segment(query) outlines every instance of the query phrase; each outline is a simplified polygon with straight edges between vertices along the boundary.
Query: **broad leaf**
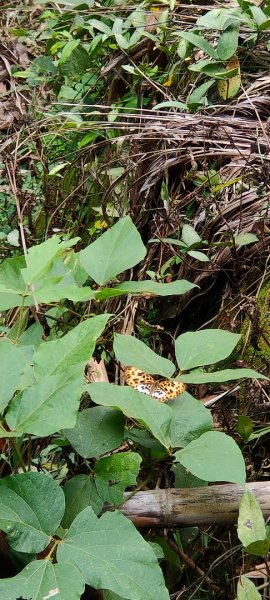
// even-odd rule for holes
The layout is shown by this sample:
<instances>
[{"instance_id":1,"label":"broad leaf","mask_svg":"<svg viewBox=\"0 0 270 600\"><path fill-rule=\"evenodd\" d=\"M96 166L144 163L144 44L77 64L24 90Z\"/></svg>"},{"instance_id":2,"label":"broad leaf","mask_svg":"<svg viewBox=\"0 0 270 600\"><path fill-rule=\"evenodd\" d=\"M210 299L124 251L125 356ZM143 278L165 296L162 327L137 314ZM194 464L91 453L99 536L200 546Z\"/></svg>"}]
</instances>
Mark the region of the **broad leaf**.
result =
<instances>
[{"instance_id":1,"label":"broad leaf","mask_svg":"<svg viewBox=\"0 0 270 600\"><path fill-rule=\"evenodd\" d=\"M221 432L211 431L203 434L198 439L191 442L184 449L180 450L175 453L176 459L189 470L192 474L201 479L208 481L226 481L239 484L244 485L245 481L245 463L240 449L232 438Z\"/></svg>"},{"instance_id":2,"label":"broad leaf","mask_svg":"<svg viewBox=\"0 0 270 600\"><path fill-rule=\"evenodd\" d=\"M14 577L0 580L0 594L1 600L43 600L47 599L60 600L80 600L85 588L85 584L80 570L71 563L52 564L49 560L39 560L29 563L19 574Z\"/></svg>"},{"instance_id":3,"label":"broad leaf","mask_svg":"<svg viewBox=\"0 0 270 600\"><path fill-rule=\"evenodd\" d=\"M16 390L20 388L20 382L25 366L25 360L24 355L21 349L15 346L7 340L2 339L0 342L0 356L1 372L2 372L0 380L0 413L3 412Z\"/></svg>"},{"instance_id":4,"label":"broad leaf","mask_svg":"<svg viewBox=\"0 0 270 600\"><path fill-rule=\"evenodd\" d=\"M127 599L135 600L169 600L169 595L166 589L162 573L153 551L149 545L138 532L132 522L117 511L113 512L107 512L99 520L91 508L87 508L76 517L62 543L58 544L57 557L59 564L63 562L70 562L79 568L87 584L91 585L97 589L103 588L111 590Z\"/></svg>"},{"instance_id":5,"label":"broad leaf","mask_svg":"<svg viewBox=\"0 0 270 600\"><path fill-rule=\"evenodd\" d=\"M202 252L193 250L191 250L187 252L187 254L196 260L200 261L201 262L207 262L210 260L206 254Z\"/></svg>"},{"instance_id":6,"label":"broad leaf","mask_svg":"<svg viewBox=\"0 0 270 600\"><path fill-rule=\"evenodd\" d=\"M160 296L181 295L185 293L198 286L189 282L186 280L180 280L169 283L162 283L150 280L136 282L136 281L123 282L113 289L123 292L133 294L152 294Z\"/></svg>"},{"instance_id":7,"label":"broad leaf","mask_svg":"<svg viewBox=\"0 0 270 600\"><path fill-rule=\"evenodd\" d=\"M83 410L78 413L76 426L72 429L65 430L65 435L73 447L82 457L87 458L98 457L103 454L120 446L124 438L124 425L123 416L121 412L106 407L98 406Z\"/></svg>"},{"instance_id":8,"label":"broad leaf","mask_svg":"<svg viewBox=\"0 0 270 600\"><path fill-rule=\"evenodd\" d=\"M138 264L144 257L146 253L146 249L137 230L129 216L121 219L109 230L102 235L80 253L81 262L86 271L95 282L102 286L113 279L120 273Z\"/></svg>"},{"instance_id":9,"label":"broad leaf","mask_svg":"<svg viewBox=\"0 0 270 600\"><path fill-rule=\"evenodd\" d=\"M126 386L117 386L105 383L94 383L86 386L89 393L93 401L97 404L114 407L120 410L128 417L133 418L146 427L161 444L169 449L170 446L170 431L171 411L170 407L157 401L150 397L140 393L133 389Z\"/></svg>"},{"instance_id":10,"label":"broad leaf","mask_svg":"<svg viewBox=\"0 0 270 600\"><path fill-rule=\"evenodd\" d=\"M202 241L200 236L197 233L193 227L187 224L184 224L182 230L181 240L189 247L196 243L198 244Z\"/></svg>"},{"instance_id":11,"label":"broad leaf","mask_svg":"<svg viewBox=\"0 0 270 600\"><path fill-rule=\"evenodd\" d=\"M69 78L73 77L77 77L85 74L90 65L90 57L86 49L79 43L72 51L68 56L63 57L63 52L59 64L59 70L62 76L66 76Z\"/></svg>"},{"instance_id":12,"label":"broad leaf","mask_svg":"<svg viewBox=\"0 0 270 600\"><path fill-rule=\"evenodd\" d=\"M181 375L180 380L185 383L192 383L196 384L205 383L215 383L231 381L243 378L260 379L268 379L265 376L252 369L244 368L239 368L237 369L227 369L218 371L210 372L195 371L190 373L186 375Z\"/></svg>"},{"instance_id":13,"label":"broad leaf","mask_svg":"<svg viewBox=\"0 0 270 600\"><path fill-rule=\"evenodd\" d=\"M206 39L201 36L194 33L185 31L186 32L181 32L179 35L190 43L194 46L200 49L204 52L210 56L215 59L219 58L217 53L215 49Z\"/></svg>"},{"instance_id":14,"label":"broad leaf","mask_svg":"<svg viewBox=\"0 0 270 600\"><path fill-rule=\"evenodd\" d=\"M0 528L6 532L10 546L20 552L35 553L42 551L48 544L50 540L50 536L54 534L62 519L64 512L64 493L57 483L49 477L41 473L31 473L9 476L0 481Z\"/></svg>"},{"instance_id":15,"label":"broad leaf","mask_svg":"<svg viewBox=\"0 0 270 600\"><path fill-rule=\"evenodd\" d=\"M33 297L28 296L27 287L21 275L21 270L25 265L24 257L15 257L4 260L0 267L0 310L6 310L18 306L29 306L34 303Z\"/></svg>"},{"instance_id":16,"label":"broad leaf","mask_svg":"<svg viewBox=\"0 0 270 600\"><path fill-rule=\"evenodd\" d=\"M159 356L145 344L134 336L115 334L114 345L114 351L117 359L127 366L134 366L150 374L157 374L162 375L165 377L171 377L175 370L175 367L171 361L165 358Z\"/></svg>"},{"instance_id":17,"label":"broad leaf","mask_svg":"<svg viewBox=\"0 0 270 600\"><path fill-rule=\"evenodd\" d=\"M189 394L186 392L179 397L170 402L170 407L172 411L171 432L171 447L184 447L192 441L207 431L211 430L213 426L211 413L208 409L204 407L202 403L196 400Z\"/></svg>"},{"instance_id":18,"label":"broad leaf","mask_svg":"<svg viewBox=\"0 0 270 600\"><path fill-rule=\"evenodd\" d=\"M22 269L21 273L24 280L27 285L30 285L39 280L44 276L44 274L50 270L52 266L53 260L63 253L72 246L76 244L79 238L75 238L71 240L61 242L59 236L53 236L41 244L36 246L32 246L28 251L26 258L26 268Z\"/></svg>"},{"instance_id":19,"label":"broad leaf","mask_svg":"<svg viewBox=\"0 0 270 600\"><path fill-rule=\"evenodd\" d=\"M175 477L174 487L177 489L200 487L206 487L208 484L208 482L204 480L198 478L188 471L184 466L179 463L177 463L172 466L171 471L174 473Z\"/></svg>"},{"instance_id":20,"label":"broad leaf","mask_svg":"<svg viewBox=\"0 0 270 600\"><path fill-rule=\"evenodd\" d=\"M244 232L242 232L234 238L235 244L240 246L249 245L247 244L255 243L259 241L257 236L255 234Z\"/></svg>"},{"instance_id":21,"label":"broad leaf","mask_svg":"<svg viewBox=\"0 0 270 600\"><path fill-rule=\"evenodd\" d=\"M261 595L257 590L253 582L247 577L243 575L241 575L237 585L237 600L262 600L262 596Z\"/></svg>"},{"instance_id":22,"label":"broad leaf","mask_svg":"<svg viewBox=\"0 0 270 600\"><path fill-rule=\"evenodd\" d=\"M76 476L69 480L68 480L63 489L65 496L65 513L61 525L64 528L69 528L71 524L77 515L88 506L92 507L92 508L97 515L100 512L103 506L103 500L98 493L95 482L95 478L82 474Z\"/></svg>"},{"instance_id":23,"label":"broad leaf","mask_svg":"<svg viewBox=\"0 0 270 600\"><path fill-rule=\"evenodd\" d=\"M199 366L213 364L227 358L232 352L241 337L240 335L217 329L206 329L201 331L184 333L178 337L175 344L176 356L178 364L181 370L188 370Z\"/></svg>"},{"instance_id":24,"label":"broad leaf","mask_svg":"<svg viewBox=\"0 0 270 600\"><path fill-rule=\"evenodd\" d=\"M259 556L265 556L270 548L270 539L267 539L267 533L261 508L256 498L248 489L243 495L240 501L239 507L238 530L238 536L245 548L247 552Z\"/></svg>"},{"instance_id":25,"label":"broad leaf","mask_svg":"<svg viewBox=\"0 0 270 600\"><path fill-rule=\"evenodd\" d=\"M239 24L231 24L226 30L221 33L220 38L217 45L216 51L218 56L221 61L225 61L231 58L236 53L238 46L239 28Z\"/></svg>"},{"instance_id":26,"label":"broad leaf","mask_svg":"<svg viewBox=\"0 0 270 600\"><path fill-rule=\"evenodd\" d=\"M90 358L94 350L96 342L102 333L111 315L107 314L101 314L82 322L60 339L47 342L42 344L36 352L34 358L34 365L35 373L38 378L59 373L66 371L73 365L79 363L87 362Z\"/></svg>"},{"instance_id":27,"label":"broad leaf","mask_svg":"<svg viewBox=\"0 0 270 600\"><path fill-rule=\"evenodd\" d=\"M123 452L103 458L96 462L94 467L94 471L96 475L96 483L97 491L104 501L115 504L120 504L123 500L123 493L127 487L136 485L136 481L139 471L142 459L139 454L132 452Z\"/></svg>"},{"instance_id":28,"label":"broad leaf","mask_svg":"<svg viewBox=\"0 0 270 600\"><path fill-rule=\"evenodd\" d=\"M24 433L29 433L40 436L48 436L63 428L71 428L75 426L78 408L83 389L83 377L84 365L75 365L66 372L60 373L56 375L45 376L37 383L31 386L14 398L9 407L6 417L7 424L11 430L18 430Z\"/></svg>"}]
</instances>

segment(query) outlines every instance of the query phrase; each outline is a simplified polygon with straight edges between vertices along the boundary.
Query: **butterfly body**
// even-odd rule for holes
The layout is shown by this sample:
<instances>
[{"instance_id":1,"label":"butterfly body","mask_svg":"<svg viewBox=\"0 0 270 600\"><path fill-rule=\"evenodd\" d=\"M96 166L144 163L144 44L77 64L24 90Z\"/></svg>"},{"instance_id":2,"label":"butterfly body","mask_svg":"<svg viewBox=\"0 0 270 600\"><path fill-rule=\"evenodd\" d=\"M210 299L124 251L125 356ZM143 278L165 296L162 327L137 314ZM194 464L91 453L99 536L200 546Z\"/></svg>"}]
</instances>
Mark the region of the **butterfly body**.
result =
<instances>
[{"instance_id":1,"label":"butterfly body","mask_svg":"<svg viewBox=\"0 0 270 600\"><path fill-rule=\"evenodd\" d=\"M182 382L167 379L157 380L150 375L134 367L127 367L125 370L126 383L140 392L150 396L158 401L165 402L178 396L185 391L185 386Z\"/></svg>"}]
</instances>

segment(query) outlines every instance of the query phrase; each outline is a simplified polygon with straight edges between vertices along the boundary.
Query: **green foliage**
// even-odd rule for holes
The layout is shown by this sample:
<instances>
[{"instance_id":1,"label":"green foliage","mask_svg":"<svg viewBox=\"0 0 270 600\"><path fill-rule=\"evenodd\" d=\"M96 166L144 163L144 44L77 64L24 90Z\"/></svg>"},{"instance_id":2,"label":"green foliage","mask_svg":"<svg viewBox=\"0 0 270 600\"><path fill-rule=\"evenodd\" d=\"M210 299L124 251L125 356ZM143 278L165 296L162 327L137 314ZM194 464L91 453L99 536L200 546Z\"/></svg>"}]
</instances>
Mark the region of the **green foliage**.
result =
<instances>
[{"instance_id":1,"label":"green foliage","mask_svg":"<svg viewBox=\"0 0 270 600\"><path fill-rule=\"evenodd\" d=\"M191 442L184 448L175 453L176 459L189 471L198 478L208 481L229 481L235 483L240 483L242 486L245 482L245 463L241 452L239 448L232 438L221 432L211 431L202 434L198 439ZM226 461L223 460L226 455Z\"/></svg>"},{"instance_id":2,"label":"green foliage","mask_svg":"<svg viewBox=\"0 0 270 600\"><path fill-rule=\"evenodd\" d=\"M196 286L184 280L166 283L149 280L118 283L115 279L124 272L142 261L147 251L130 217L124 217L77 255L73 249L79 238L63 239L57 235L36 246L31 247L25 258L19 256L3 261L0 278L2 311L19 306L18 319L0 342L0 355L4 372L1 384L1 436L14 442L14 458L26 470L24 458L25 438L55 436L55 448L68 443L90 468L88 473L79 474L65 482L63 490L59 484L64 475L59 474L59 483L48 474L29 472L5 477L0 483L1 508L0 523L12 550L22 553L26 566L13 578L0 581L0 596L10 600L24 594L40 600L57 586L59 598L79 598L86 584L105 589L108 594L129 598L165 600L168 594L158 562L161 552L156 553L125 517L116 511L98 517L106 502L115 507L122 503L124 490L136 487L146 450L165 462L170 455L174 457L175 485L203 485L208 481L231 481L243 484L245 480L245 467L242 455L234 440L223 433L214 431L211 413L187 392L165 405L127 386L119 386L108 383L84 383L84 368L103 337L112 315L102 309L102 302L112 295L132 294L181 295ZM176 338L175 353L181 373L180 380L212 382L243 377L263 377L255 371L247 369L230 369L212 372L213 364L228 358L241 336L226 331L208 329L202 331L185 333ZM114 333L113 354L124 365L132 365L147 372L170 378L176 370L173 362L155 352L142 341L133 336ZM52 324L54 315L69 315L69 302L77 303L72 318L90 297L97 314L73 323L67 333L54 328L47 341L43 340L40 322L27 328L29 314L28 305L36 309L37 302L55 303L44 315ZM181 245L189 252L203 241L188 224L183 230ZM81 396L87 392L96 406L79 411ZM140 449L114 452L125 440L131 441ZM255 551L260 552L267 547L268 539L261 535L260 544L256 539ZM127 425L124 433L124 415L137 423L136 429ZM42 551L55 561L34 559ZM246 547L254 552L252 540Z\"/></svg>"},{"instance_id":3,"label":"green foliage","mask_svg":"<svg viewBox=\"0 0 270 600\"><path fill-rule=\"evenodd\" d=\"M237 589L237 600L261 600L262 598L258 591L257 590L253 582L247 577L243 575L242 575L238 582Z\"/></svg>"},{"instance_id":4,"label":"green foliage","mask_svg":"<svg viewBox=\"0 0 270 600\"><path fill-rule=\"evenodd\" d=\"M247 490L243 495L240 501L239 507L238 530L238 536L244 547L246 552L259 556L265 557L269 551L270 547L270 528L265 526L264 520L261 509L258 502L253 493Z\"/></svg>"}]
</instances>

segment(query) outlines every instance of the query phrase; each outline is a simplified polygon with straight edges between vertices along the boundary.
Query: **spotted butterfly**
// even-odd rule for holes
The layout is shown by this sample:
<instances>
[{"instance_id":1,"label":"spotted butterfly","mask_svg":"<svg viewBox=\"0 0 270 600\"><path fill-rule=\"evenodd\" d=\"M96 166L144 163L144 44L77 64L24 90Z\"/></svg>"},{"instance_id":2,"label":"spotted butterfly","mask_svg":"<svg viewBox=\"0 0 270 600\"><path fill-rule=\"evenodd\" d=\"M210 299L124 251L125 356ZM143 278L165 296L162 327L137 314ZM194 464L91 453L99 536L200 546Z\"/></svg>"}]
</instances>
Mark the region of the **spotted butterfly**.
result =
<instances>
[{"instance_id":1,"label":"spotted butterfly","mask_svg":"<svg viewBox=\"0 0 270 600\"><path fill-rule=\"evenodd\" d=\"M136 390L162 402L165 402L178 396L184 392L186 388L184 383L174 380L165 379L157 380L149 374L142 371L135 367L128 366L125 370L125 378L128 385L136 389Z\"/></svg>"}]
</instances>

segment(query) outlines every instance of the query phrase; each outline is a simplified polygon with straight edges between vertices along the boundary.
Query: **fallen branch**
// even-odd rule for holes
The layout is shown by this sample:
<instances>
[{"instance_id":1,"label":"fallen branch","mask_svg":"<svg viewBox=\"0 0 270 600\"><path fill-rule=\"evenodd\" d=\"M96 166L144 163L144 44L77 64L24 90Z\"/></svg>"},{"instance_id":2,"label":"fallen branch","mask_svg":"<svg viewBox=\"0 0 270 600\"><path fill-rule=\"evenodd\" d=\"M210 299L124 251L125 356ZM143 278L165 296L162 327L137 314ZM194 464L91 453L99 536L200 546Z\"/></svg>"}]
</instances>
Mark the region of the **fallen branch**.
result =
<instances>
[{"instance_id":1,"label":"fallen branch","mask_svg":"<svg viewBox=\"0 0 270 600\"><path fill-rule=\"evenodd\" d=\"M223 485L216 485L200 488L154 490L146 492L139 492L130 497L128 493L124 494L127 499L120 509L122 513L133 521L137 527L172 527L214 524L228 524L237 522L239 501L244 492L244 487L234 484L225 484ZM270 517L270 481L249 483L245 487L254 493L265 517Z\"/></svg>"}]
</instances>

